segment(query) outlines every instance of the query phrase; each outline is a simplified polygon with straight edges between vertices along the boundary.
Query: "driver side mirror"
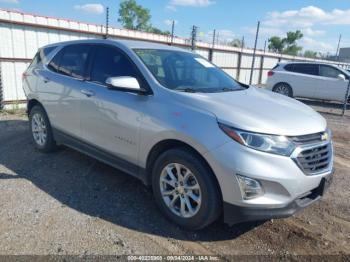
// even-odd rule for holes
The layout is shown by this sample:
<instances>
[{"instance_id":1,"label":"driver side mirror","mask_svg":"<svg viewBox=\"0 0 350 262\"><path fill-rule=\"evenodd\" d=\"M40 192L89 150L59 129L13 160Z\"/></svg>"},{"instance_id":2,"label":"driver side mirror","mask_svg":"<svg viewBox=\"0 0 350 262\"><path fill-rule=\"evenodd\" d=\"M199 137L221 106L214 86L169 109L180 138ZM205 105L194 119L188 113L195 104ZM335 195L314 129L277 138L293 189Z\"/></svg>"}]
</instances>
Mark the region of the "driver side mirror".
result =
<instances>
[{"instance_id":1,"label":"driver side mirror","mask_svg":"<svg viewBox=\"0 0 350 262\"><path fill-rule=\"evenodd\" d=\"M146 93L147 91L141 87L137 79L133 77L127 76L122 76L118 77L110 77L106 79L106 83L108 88L113 90L117 90L131 92L135 93L142 94Z\"/></svg>"},{"instance_id":2,"label":"driver side mirror","mask_svg":"<svg viewBox=\"0 0 350 262\"><path fill-rule=\"evenodd\" d=\"M346 79L345 75L341 74L339 74L337 78L339 79L337 80L340 80L345 81Z\"/></svg>"}]
</instances>

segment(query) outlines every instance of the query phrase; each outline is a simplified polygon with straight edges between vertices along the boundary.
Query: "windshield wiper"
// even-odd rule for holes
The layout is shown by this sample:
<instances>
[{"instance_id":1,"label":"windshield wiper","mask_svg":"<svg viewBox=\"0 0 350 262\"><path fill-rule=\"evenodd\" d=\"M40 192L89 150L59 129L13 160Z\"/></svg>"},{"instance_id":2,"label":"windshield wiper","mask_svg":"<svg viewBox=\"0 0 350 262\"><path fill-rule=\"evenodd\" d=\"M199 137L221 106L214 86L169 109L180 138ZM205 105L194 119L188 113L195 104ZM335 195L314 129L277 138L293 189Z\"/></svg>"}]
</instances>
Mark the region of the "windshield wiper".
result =
<instances>
[{"instance_id":1,"label":"windshield wiper","mask_svg":"<svg viewBox=\"0 0 350 262\"><path fill-rule=\"evenodd\" d=\"M175 88L174 90L186 92L191 93L195 93L198 91L192 88L186 87L178 87L180 88Z\"/></svg>"},{"instance_id":2,"label":"windshield wiper","mask_svg":"<svg viewBox=\"0 0 350 262\"><path fill-rule=\"evenodd\" d=\"M231 88L225 87L220 89L222 90L220 91L228 92L233 91L237 91L245 89L243 88Z\"/></svg>"}]
</instances>

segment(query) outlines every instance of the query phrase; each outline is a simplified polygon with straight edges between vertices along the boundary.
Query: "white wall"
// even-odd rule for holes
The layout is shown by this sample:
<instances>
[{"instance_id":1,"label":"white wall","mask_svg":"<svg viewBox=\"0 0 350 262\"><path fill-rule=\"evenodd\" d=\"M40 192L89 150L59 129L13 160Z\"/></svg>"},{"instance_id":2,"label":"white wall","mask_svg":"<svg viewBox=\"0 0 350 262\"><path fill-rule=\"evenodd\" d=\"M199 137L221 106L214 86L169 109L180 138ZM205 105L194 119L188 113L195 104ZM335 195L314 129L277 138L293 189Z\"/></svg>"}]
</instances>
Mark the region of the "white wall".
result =
<instances>
[{"instance_id":1,"label":"white wall","mask_svg":"<svg viewBox=\"0 0 350 262\"><path fill-rule=\"evenodd\" d=\"M106 29L102 26L55 18L32 15L19 12L2 10L0 8L0 19L3 20L0 24L0 65L3 93L3 101L10 101L25 100L21 82L21 75L38 49L43 46L52 43L71 40L102 37ZM212 54L212 62L218 66L223 68L228 74L235 78L239 75L239 81L245 83L249 83L252 60L252 50L219 45L215 49ZM267 72L279 61L281 55L266 52L266 53L258 50L254 64L253 77L253 84L258 84L260 75L262 84L266 81ZM115 28L109 28L110 38L123 38L153 41L169 44L171 40L169 36ZM209 58L209 52L211 45L207 43L198 42L196 52L206 58ZM173 43L181 47L189 48L189 43L188 39L175 37ZM283 56L281 61L297 60L317 61L314 59L308 59L299 57ZM239 58L242 51L241 62L239 65ZM264 57L262 68L261 67L261 58ZM348 67L348 64L343 63L342 66ZM330 63L339 64L335 62Z\"/></svg>"}]
</instances>

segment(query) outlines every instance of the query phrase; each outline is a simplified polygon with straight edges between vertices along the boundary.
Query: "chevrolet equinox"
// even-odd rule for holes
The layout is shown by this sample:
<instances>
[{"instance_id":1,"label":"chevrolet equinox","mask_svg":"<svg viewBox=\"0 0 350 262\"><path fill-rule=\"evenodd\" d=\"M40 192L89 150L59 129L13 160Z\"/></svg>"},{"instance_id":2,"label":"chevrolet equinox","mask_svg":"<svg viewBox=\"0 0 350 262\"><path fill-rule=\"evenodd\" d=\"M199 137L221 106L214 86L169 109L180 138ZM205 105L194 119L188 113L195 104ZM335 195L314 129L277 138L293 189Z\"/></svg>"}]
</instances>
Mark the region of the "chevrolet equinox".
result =
<instances>
[{"instance_id":1,"label":"chevrolet equinox","mask_svg":"<svg viewBox=\"0 0 350 262\"><path fill-rule=\"evenodd\" d=\"M137 41L81 40L49 45L40 49L23 76L23 83L28 102L27 107L32 138L36 148L43 152L51 152L59 145L65 145L82 152L140 179L143 183L152 187L155 200L162 213L171 220L184 228L201 229L221 217L230 225L242 222L286 217L320 199L331 180L333 168L333 156L331 134L324 118L309 107L291 98L265 90L239 83L213 64L195 53L182 49L165 45Z\"/></svg>"}]
</instances>

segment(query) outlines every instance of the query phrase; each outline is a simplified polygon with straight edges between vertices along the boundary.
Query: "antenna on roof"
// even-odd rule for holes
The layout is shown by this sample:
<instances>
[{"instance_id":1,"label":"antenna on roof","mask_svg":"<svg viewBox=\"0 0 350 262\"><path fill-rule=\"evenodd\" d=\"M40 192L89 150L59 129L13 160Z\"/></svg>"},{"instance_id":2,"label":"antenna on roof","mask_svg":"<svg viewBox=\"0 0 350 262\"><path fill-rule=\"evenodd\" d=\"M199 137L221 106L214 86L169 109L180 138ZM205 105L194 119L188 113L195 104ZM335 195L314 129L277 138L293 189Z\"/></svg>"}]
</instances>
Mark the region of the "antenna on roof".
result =
<instances>
[{"instance_id":1,"label":"antenna on roof","mask_svg":"<svg viewBox=\"0 0 350 262\"><path fill-rule=\"evenodd\" d=\"M109 29L109 7L106 7L106 23L105 28L106 26L106 31L104 37L104 39L107 39L108 37L109 31L108 33Z\"/></svg>"}]
</instances>

